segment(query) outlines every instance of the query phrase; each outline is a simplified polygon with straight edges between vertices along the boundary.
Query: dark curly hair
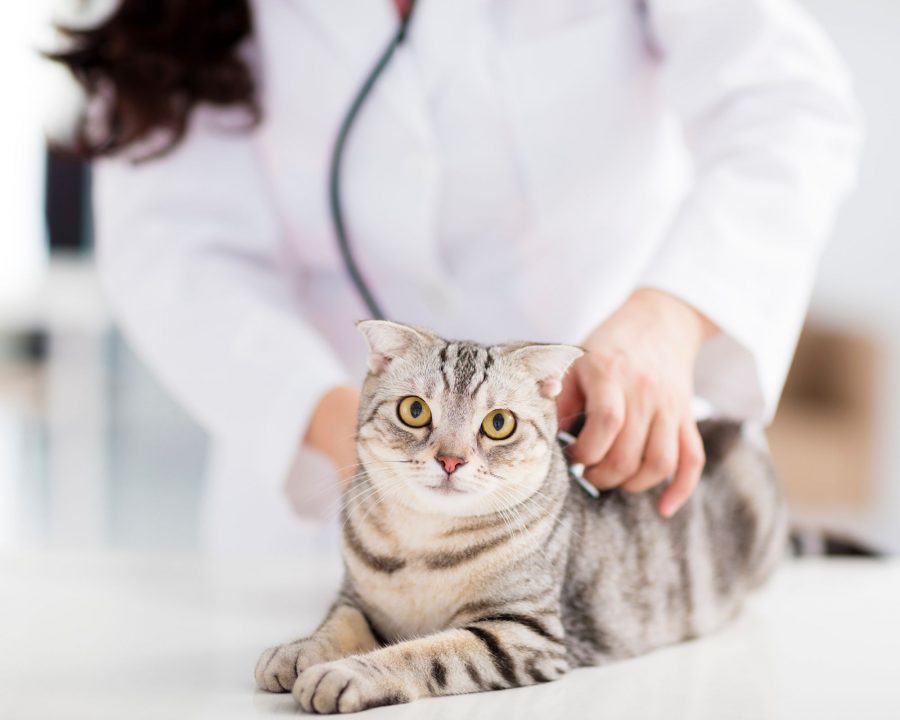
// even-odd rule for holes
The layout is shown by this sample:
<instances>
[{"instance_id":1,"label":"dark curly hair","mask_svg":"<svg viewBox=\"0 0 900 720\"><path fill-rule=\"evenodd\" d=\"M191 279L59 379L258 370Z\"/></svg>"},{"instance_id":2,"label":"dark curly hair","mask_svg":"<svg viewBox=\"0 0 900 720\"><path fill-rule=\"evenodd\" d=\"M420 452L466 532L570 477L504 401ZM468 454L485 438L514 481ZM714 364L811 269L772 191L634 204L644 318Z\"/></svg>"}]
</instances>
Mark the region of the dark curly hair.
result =
<instances>
[{"instance_id":1,"label":"dark curly hair","mask_svg":"<svg viewBox=\"0 0 900 720\"><path fill-rule=\"evenodd\" d=\"M145 157L157 156L173 148L183 138L192 112L198 104L244 108L251 126L260 116L254 78L239 49L253 31L251 12L247 0L121 0L118 9L101 24L87 29L59 28L68 41L66 49L46 55L68 67L96 107L100 117L81 121L68 151L87 159L113 154L143 140L163 138Z\"/></svg>"}]
</instances>

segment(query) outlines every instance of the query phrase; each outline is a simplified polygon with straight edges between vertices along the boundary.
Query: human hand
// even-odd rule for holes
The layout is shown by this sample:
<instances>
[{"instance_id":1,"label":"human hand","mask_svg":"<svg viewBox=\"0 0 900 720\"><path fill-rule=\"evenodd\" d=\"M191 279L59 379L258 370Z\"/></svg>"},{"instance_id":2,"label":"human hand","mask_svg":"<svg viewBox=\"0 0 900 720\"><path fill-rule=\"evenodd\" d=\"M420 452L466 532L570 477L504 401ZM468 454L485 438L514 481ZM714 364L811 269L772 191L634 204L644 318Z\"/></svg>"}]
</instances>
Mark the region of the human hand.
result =
<instances>
[{"instance_id":1,"label":"human hand","mask_svg":"<svg viewBox=\"0 0 900 720\"><path fill-rule=\"evenodd\" d=\"M585 478L602 491L618 487L627 492L641 492L654 487L670 476L672 481L659 497L658 512L669 518L685 503L698 483L705 461L701 438L692 415L693 373L696 357L703 342L718 331L715 325L692 307L665 292L640 288L581 344L588 352L574 363L564 382L557 404L561 430L568 430L581 412L586 416L584 427L568 452L571 460L585 465Z\"/></svg>"},{"instance_id":2,"label":"human hand","mask_svg":"<svg viewBox=\"0 0 900 720\"><path fill-rule=\"evenodd\" d=\"M347 484L357 470L356 433L359 402L359 391L349 386L337 386L328 391L320 400L314 411L302 442L325 454L335 465L343 485Z\"/></svg>"}]
</instances>

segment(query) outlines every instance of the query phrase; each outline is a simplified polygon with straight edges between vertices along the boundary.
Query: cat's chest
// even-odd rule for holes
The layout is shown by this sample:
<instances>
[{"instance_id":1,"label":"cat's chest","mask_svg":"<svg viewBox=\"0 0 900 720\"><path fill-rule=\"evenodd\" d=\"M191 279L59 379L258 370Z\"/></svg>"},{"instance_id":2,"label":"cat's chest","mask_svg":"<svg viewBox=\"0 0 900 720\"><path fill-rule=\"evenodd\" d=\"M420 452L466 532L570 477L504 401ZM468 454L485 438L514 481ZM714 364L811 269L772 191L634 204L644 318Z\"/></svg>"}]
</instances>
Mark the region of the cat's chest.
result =
<instances>
[{"instance_id":1,"label":"cat's chest","mask_svg":"<svg viewBox=\"0 0 900 720\"><path fill-rule=\"evenodd\" d=\"M466 606L499 594L515 579L509 574L519 558L534 551L535 538L523 533L509 533L501 521L458 527L448 522L442 525L406 515L396 520L386 511L382 516L367 515L352 519L344 525L343 546L345 563L350 581L377 630L389 641L432 633L467 622L471 616L460 613Z\"/></svg>"},{"instance_id":2,"label":"cat's chest","mask_svg":"<svg viewBox=\"0 0 900 720\"><path fill-rule=\"evenodd\" d=\"M439 576L433 571L422 571L416 568L407 568L387 578L363 577L356 580L368 613L375 622L380 633L390 641L436 632L451 625L460 608L478 594L477 584Z\"/></svg>"},{"instance_id":3,"label":"cat's chest","mask_svg":"<svg viewBox=\"0 0 900 720\"><path fill-rule=\"evenodd\" d=\"M453 625L460 619L460 610L465 606L494 592L498 584L502 583L505 554L501 551L494 557L461 562L453 567L434 567L435 557L452 557L449 553L445 556L417 553L398 555L395 565L374 564L367 558L348 548L344 552L349 577L369 616L375 622L377 629L386 639L393 640L432 633Z\"/></svg>"}]
</instances>

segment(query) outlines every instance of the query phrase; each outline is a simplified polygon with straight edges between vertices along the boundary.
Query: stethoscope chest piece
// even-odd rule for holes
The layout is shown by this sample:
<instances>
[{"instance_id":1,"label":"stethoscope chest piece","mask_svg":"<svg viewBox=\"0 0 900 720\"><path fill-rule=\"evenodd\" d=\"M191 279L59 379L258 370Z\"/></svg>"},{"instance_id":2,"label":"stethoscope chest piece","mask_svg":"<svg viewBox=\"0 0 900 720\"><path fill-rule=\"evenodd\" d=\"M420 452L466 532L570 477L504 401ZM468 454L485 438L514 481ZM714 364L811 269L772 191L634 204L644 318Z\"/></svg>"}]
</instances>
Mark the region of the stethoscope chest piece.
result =
<instances>
[{"instance_id":1,"label":"stethoscope chest piece","mask_svg":"<svg viewBox=\"0 0 900 720\"><path fill-rule=\"evenodd\" d=\"M567 470L569 477L579 485L583 491L594 498L600 498L600 490L587 481L583 475L585 467L582 463L574 463L572 464L567 464ZM563 431L559 431L557 437L561 445L565 448L575 442L575 436Z\"/></svg>"}]
</instances>

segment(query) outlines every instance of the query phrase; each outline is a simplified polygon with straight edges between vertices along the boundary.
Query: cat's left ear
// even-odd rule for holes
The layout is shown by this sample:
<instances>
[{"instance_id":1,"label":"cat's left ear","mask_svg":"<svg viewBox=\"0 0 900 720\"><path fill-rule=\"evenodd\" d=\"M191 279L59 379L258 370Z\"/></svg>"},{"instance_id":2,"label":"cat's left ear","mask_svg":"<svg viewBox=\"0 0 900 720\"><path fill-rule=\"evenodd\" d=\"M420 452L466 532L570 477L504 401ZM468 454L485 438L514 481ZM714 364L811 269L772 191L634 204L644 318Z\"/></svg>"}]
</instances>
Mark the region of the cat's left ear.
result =
<instances>
[{"instance_id":1,"label":"cat's left ear","mask_svg":"<svg viewBox=\"0 0 900 720\"><path fill-rule=\"evenodd\" d=\"M392 360L409 354L419 348L439 342L437 337L428 331L421 328L385 320L365 320L357 323L357 327L363 335L369 347L368 367L371 373L376 375L381 374Z\"/></svg>"},{"instance_id":2,"label":"cat's left ear","mask_svg":"<svg viewBox=\"0 0 900 720\"><path fill-rule=\"evenodd\" d=\"M541 395L547 398L555 398L562 391L562 379L572 363L585 352L582 348L576 346L559 344L531 344L519 348L513 351L511 358L523 365L526 369L537 381Z\"/></svg>"}]
</instances>

